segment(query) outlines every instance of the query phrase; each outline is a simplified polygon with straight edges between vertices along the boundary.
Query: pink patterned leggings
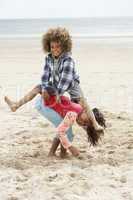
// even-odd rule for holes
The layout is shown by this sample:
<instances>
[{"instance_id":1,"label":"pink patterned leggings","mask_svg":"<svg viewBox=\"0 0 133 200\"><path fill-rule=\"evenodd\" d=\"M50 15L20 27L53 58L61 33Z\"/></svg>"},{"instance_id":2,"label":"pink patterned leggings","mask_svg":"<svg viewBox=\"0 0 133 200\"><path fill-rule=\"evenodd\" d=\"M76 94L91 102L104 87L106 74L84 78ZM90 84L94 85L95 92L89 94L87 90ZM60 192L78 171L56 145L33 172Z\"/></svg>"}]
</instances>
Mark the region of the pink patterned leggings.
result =
<instances>
[{"instance_id":1,"label":"pink patterned leggings","mask_svg":"<svg viewBox=\"0 0 133 200\"><path fill-rule=\"evenodd\" d=\"M72 126L74 122L75 122L77 117L77 113L75 112L69 111L71 112L67 112L67 113L60 125L57 127L57 132L59 136L60 141L64 148L67 149L71 146L71 141L70 143L67 137L66 132L70 127L71 126Z\"/></svg>"}]
</instances>

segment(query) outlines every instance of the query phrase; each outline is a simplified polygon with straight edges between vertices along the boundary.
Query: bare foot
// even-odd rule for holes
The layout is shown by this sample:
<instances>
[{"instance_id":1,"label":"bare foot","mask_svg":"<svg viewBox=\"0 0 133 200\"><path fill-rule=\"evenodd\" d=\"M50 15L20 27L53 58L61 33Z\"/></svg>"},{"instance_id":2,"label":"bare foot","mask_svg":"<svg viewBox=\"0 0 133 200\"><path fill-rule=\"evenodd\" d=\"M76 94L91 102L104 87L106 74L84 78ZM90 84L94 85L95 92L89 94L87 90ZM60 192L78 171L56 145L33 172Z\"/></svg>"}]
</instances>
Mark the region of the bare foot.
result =
<instances>
[{"instance_id":1,"label":"bare foot","mask_svg":"<svg viewBox=\"0 0 133 200\"><path fill-rule=\"evenodd\" d=\"M68 155L67 151L61 144L60 153L60 157L63 159L67 157Z\"/></svg>"},{"instance_id":2,"label":"bare foot","mask_svg":"<svg viewBox=\"0 0 133 200\"><path fill-rule=\"evenodd\" d=\"M60 158L64 159L68 157L69 154L66 152L60 152Z\"/></svg>"},{"instance_id":3,"label":"bare foot","mask_svg":"<svg viewBox=\"0 0 133 200\"><path fill-rule=\"evenodd\" d=\"M68 148L69 150L72 154L73 155L76 157L79 156L79 152L77 148L73 146L71 146Z\"/></svg>"},{"instance_id":4,"label":"bare foot","mask_svg":"<svg viewBox=\"0 0 133 200\"><path fill-rule=\"evenodd\" d=\"M4 99L6 103L7 103L13 113L14 112L18 109L17 103L12 101L6 96L5 95Z\"/></svg>"},{"instance_id":5,"label":"bare foot","mask_svg":"<svg viewBox=\"0 0 133 200\"><path fill-rule=\"evenodd\" d=\"M48 157L56 157L56 154L54 153L49 152Z\"/></svg>"}]
</instances>

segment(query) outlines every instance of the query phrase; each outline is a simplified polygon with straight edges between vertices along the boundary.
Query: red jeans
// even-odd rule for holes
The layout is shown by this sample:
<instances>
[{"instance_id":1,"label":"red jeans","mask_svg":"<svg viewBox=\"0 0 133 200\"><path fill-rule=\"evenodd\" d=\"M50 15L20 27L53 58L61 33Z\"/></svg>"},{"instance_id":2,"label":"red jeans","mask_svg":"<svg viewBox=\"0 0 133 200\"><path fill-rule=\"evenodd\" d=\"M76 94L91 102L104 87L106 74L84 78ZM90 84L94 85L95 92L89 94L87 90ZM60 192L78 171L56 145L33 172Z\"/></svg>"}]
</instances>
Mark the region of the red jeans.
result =
<instances>
[{"instance_id":1,"label":"red jeans","mask_svg":"<svg viewBox=\"0 0 133 200\"><path fill-rule=\"evenodd\" d=\"M66 132L70 127L71 126L72 126L74 122L75 122L77 117L77 113L75 112L70 111L69 113L68 111L64 119L61 123L57 128L57 132L59 136L60 141L64 148L67 149L71 146L71 141L70 143L67 137Z\"/></svg>"}]
</instances>

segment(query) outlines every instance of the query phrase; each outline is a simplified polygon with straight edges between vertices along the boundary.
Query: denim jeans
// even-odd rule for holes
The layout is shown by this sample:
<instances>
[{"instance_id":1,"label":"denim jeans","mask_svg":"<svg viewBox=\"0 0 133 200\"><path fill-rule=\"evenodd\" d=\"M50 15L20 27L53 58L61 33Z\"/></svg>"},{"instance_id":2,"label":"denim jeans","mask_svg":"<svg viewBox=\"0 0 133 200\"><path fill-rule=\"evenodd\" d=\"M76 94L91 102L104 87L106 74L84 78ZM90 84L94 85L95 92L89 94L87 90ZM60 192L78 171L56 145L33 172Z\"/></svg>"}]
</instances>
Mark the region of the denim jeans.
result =
<instances>
[{"instance_id":1,"label":"denim jeans","mask_svg":"<svg viewBox=\"0 0 133 200\"><path fill-rule=\"evenodd\" d=\"M60 124L63 119L59 114L52 109L51 109L47 106L45 106L43 102L41 97L38 97L35 103L35 108L37 109L40 114L41 114L47 119L51 122L52 122L52 124L56 127ZM72 128L71 126L67 132L67 136L70 142L74 141L73 140L73 137Z\"/></svg>"}]
</instances>

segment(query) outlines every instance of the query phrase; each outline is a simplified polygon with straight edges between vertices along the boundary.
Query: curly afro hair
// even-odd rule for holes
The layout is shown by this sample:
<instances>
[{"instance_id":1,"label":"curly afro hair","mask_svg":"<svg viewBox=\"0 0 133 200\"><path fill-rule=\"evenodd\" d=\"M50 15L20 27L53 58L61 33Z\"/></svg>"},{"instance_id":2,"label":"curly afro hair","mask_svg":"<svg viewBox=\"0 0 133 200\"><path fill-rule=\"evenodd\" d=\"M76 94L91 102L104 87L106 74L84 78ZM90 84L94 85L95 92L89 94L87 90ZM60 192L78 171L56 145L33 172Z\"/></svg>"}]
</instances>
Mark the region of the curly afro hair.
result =
<instances>
[{"instance_id":1,"label":"curly afro hair","mask_svg":"<svg viewBox=\"0 0 133 200\"><path fill-rule=\"evenodd\" d=\"M70 36L68 31L64 28L58 27L56 28L51 28L43 35L42 42L44 52L49 53L51 52L50 45L51 42L59 42L61 46L62 52L66 53L67 52L71 52L72 46L72 41L71 36Z\"/></svg>"}]
</instances>

